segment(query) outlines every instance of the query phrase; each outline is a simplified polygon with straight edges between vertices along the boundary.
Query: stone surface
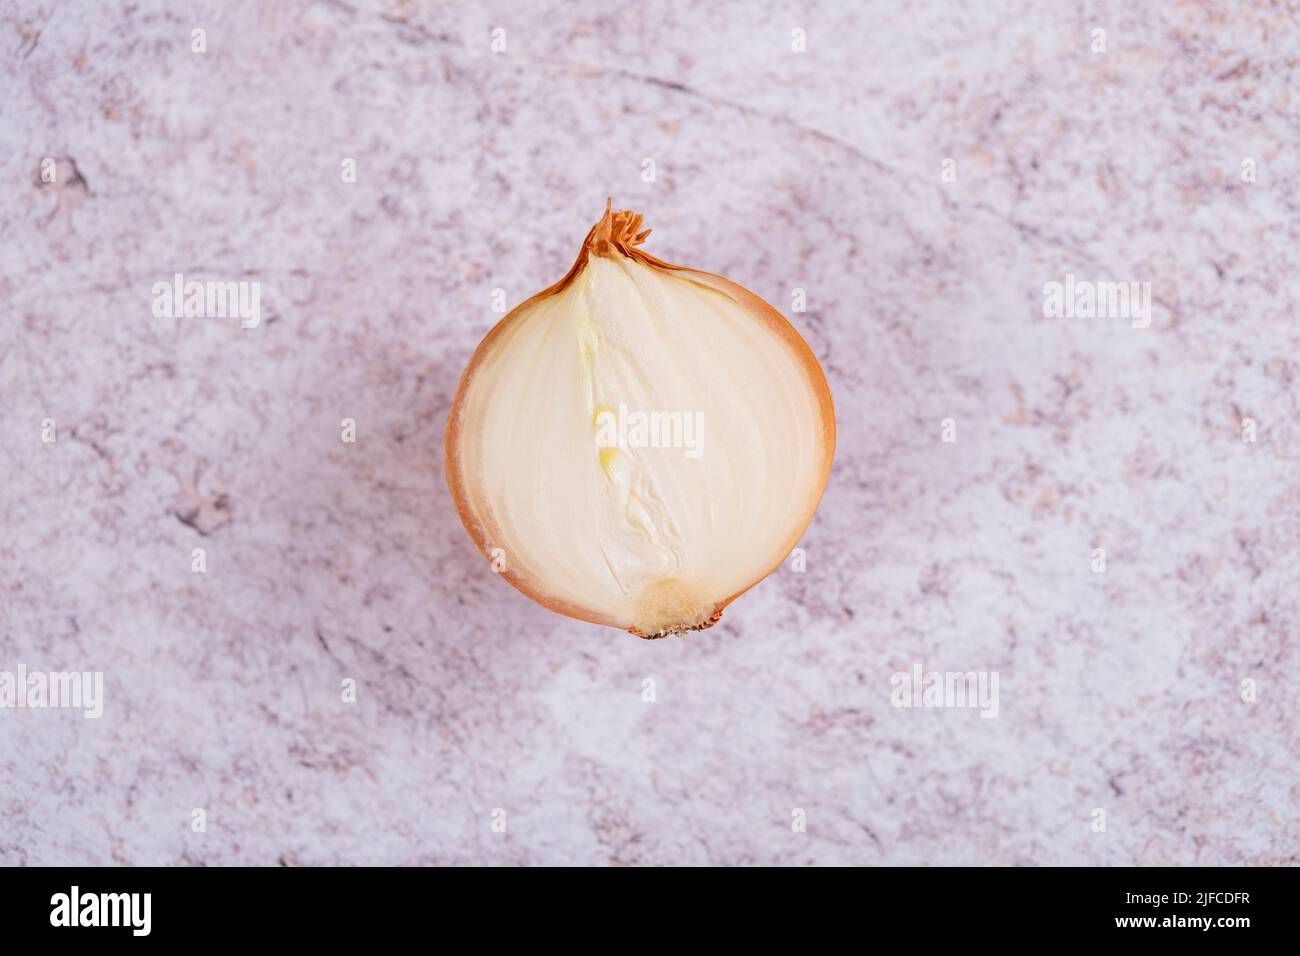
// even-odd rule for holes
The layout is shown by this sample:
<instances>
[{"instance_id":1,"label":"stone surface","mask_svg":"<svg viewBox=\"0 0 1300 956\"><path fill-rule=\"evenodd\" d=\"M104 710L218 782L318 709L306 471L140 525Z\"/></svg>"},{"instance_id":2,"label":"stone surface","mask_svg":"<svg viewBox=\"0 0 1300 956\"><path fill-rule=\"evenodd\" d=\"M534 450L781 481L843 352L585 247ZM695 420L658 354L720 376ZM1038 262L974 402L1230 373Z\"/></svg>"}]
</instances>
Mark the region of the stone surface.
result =
<instances>
[{"instance_id":1,"label":"stone surface","mask_svg":"<svg viewBox=\"0 0 1300 956\"><path fill-rule=\"evenodd\" d=\"M1264 4L810 4L547 3L30 4L6 5L0 25L0 669L103 671L105 713L0 709L0 864L250 864L1294 864L1300 861L1299 662L1300 426L1298 29L1284 7ZM491 323L494 288L514 304L563 275L606 197L647 214L654 254L734 278L789 313L795 287L807 291L807 312L791 315L823 362L836 397L841 442L828 493L804 542L806 571L785 566L702 634L649 643L549 614L496 579L460 527L441 478L441 430L458 373ZM261 283L261 323L154 316L152 287L174 277ZM893 707L891 677L914 668L998 672L999 712ZM1045 282L1088 279L1151 282L1152 321L1044 317ZM356 444L340 441L342 419L356 420Z\"/></svg>"}]
</instances>

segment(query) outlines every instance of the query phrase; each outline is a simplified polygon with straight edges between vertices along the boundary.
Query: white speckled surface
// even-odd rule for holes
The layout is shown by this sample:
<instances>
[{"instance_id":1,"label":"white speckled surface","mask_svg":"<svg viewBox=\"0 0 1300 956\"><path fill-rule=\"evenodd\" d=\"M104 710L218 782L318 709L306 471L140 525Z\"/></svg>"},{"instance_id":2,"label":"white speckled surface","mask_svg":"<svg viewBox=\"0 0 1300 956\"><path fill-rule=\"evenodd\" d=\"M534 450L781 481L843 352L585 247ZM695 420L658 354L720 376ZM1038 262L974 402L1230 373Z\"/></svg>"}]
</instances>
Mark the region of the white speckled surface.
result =
<instances>
[{"instance_id":1,"label":"white speckled surface","mask_svg":"<svg viewBox=\"0 0 1300 956\"><path fill-rule=\"evenodd\" d=\"M1298 27L1282 4L884 4L576 4L546 3L367 3L6 5L0 23L0 669L103 670L105 716L0 708L0 863L1294 864L1299 861L1300 388ZM808 312L792 316L823 362L836 396L841 441L828 493L806 540L807 572L779 571L701 635L649 643L549 614L495 579L460 527L441 479L441 431L456 376L491 322L494 287L515 303L563 275L606 196L647 215L655 255L729 276L788 312L793 287L807 290ZM1153 283L1154 321L1043 318L1041 287L1067 274ZM928 669L998 671L1000 715L891 707L890 676L919 662ZM263 323L153 317L150 289L174 275L263 283ZM59 158L59 183L40 182L43 158ZM207 28L207 53L190 52L192 28ZM206 548L208 573L190 572L192 548ZM345 417L357 420L358 443L339 441ZM1107 29L1107 53L1091 52L1093 27ZM340 181L343 158L357 159L357 183ZM942 419L955 419L957 443L939 441ZM492 28L505 28L506 52L490 52ZM1089 568L1094 547L1107 549L1106 573ZM956 159L957 183L940 180L943 158ZM807 30L807 52L791 51L792 29Z\"/></svg>"}]
</instances>

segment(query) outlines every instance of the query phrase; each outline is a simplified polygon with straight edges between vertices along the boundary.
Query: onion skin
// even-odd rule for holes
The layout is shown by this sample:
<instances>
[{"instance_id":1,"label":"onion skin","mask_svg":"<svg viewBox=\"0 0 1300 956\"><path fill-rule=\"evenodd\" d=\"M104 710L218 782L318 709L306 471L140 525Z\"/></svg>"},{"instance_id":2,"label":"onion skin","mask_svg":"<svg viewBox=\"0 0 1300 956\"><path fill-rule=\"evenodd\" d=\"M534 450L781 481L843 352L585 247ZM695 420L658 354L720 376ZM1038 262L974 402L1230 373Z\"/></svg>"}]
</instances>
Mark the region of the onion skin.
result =
<instances>
[{"instance_id":1,"label":"onion skin","mask_svg":"<svg viewBox=\"0 0 1300 956\"><path fill-rule=\"evenodd\" d=\"M625 257L660 270L673 272L727 296L756 321L764 323L783 341L799 361L817 395L824 453L817 494L803 521L796 528L776 562L744 588L715 604L712 615L702 623L645 633L545 592L538 583L509 564L498 574L533 601L557 613L591 623L623 629L640 638L651 639L713 626L730 603L775 571L782 564L810 524L828 480L835 450L836 430L833 403L826 377L812 350L795 328L773 307L748 290L721 276L665 262L638 248L652 230L640 228L644 219L639 213L612 210L612 201L607 200L604 216L591 228L571 269L558 282L523 301L495 325L478 345L459 381L448 415L444 439L444 475L459 517L479 553L487 556L492 548L489 531L470 505L468 488L461 464L462 412L469 386L500 336L515 323L525 317L536 303L566 290L593 257Z\"/></svg>"}]
</instances>

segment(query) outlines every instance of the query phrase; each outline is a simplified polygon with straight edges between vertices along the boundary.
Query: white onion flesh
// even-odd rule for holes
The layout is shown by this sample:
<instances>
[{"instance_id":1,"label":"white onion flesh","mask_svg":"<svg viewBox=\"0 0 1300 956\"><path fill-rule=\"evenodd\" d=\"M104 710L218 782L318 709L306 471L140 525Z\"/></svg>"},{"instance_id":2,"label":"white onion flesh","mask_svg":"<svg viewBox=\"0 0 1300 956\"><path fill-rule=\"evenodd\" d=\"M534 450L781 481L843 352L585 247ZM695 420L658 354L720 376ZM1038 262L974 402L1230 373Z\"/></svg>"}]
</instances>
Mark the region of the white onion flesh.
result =
<instances>
[{"instance_id":1,"label":"white onion flesh","mask_svg":"<svg viewBox=\"0 0 1300 956\"><path fill-rule=\"evenodd\" d=\"M774 570L796 544L820 500L833 452L834 424L825 377L803 341L775 310L725 279L665 265L633 248L640 217L607 211L566 281L518 307L484 340L461 382L450 416L446 451L448 479L468 531L509 580L531 597L562 613L649 636L699 629L715 621L726 603ZM603 224L614 239L601 242Z\"/></svg>"}]
</instances>

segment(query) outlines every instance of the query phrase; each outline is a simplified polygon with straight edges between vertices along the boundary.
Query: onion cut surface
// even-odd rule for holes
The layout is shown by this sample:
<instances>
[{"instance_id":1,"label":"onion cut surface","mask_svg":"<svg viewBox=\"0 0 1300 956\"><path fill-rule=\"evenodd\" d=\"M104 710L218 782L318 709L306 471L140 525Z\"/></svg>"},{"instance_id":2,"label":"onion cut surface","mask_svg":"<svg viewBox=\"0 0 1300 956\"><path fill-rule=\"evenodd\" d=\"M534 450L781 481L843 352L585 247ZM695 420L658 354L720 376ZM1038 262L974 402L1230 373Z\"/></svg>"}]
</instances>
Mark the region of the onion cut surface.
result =
<instances>
[{"instance_id":1,"label":"onion cut surface","mask_svg":"<svg viewBox=\"0 0 1300 956\"><path fill-rule=\"evenodd\" d=\"M589 233L573 267L560 282L520 304L487 334L462 375L449 415L445 439L445 473L457 510L473 541L508 581L538 603L569 616L651 637L705 628L716 622L727 604L776 569L793 549L815 512L829 475L836 440L833 406L825 375L808 345L776 310L748 291L719 276L668 264L638 249L648 234L640 215L608 208Z\"/></svg>"}]
</instances>

